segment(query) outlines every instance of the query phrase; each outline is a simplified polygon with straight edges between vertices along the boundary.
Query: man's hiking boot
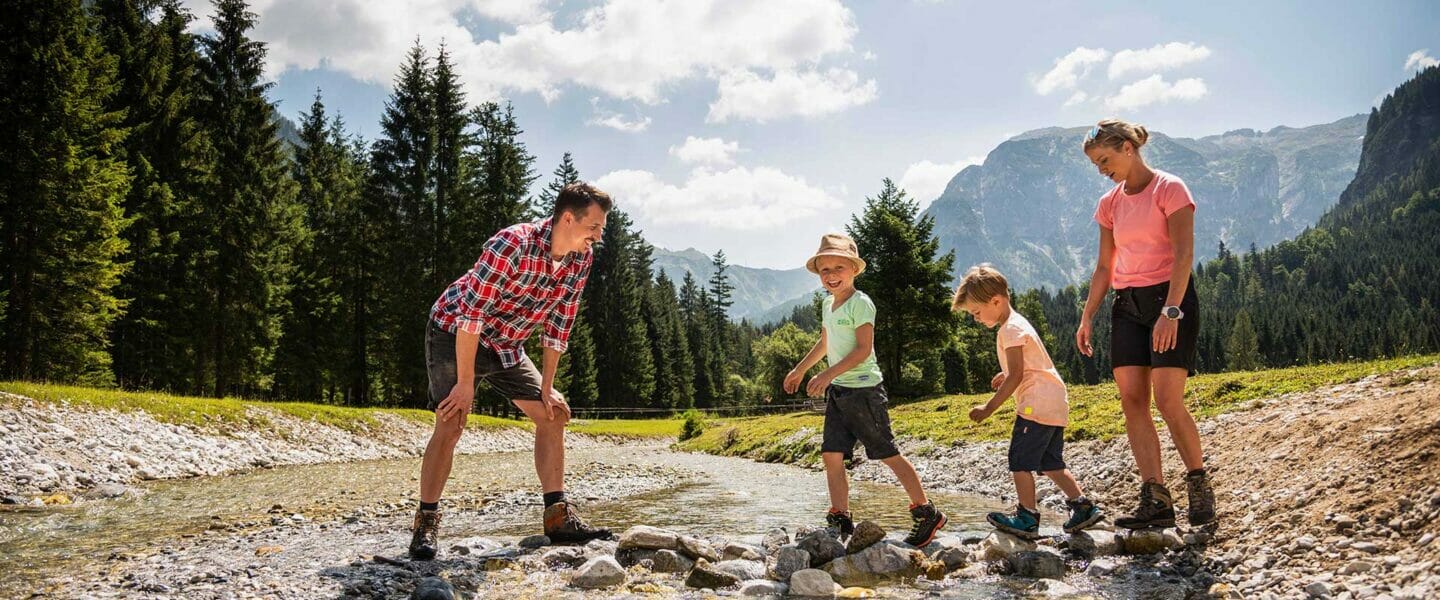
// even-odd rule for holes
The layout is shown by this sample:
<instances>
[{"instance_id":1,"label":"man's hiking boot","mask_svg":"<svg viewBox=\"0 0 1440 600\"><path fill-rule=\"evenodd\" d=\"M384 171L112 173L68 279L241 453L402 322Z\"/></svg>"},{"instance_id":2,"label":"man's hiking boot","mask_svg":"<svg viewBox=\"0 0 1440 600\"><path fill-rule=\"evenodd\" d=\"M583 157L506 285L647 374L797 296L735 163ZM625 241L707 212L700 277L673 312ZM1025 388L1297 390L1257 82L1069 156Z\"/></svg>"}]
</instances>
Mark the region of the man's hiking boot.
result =
<instances>
[{"instance_id":1,"label":"man's hiking boot","mask_svg":"<svg viewBox=\"0 0 1440 600\"><path fill-rule=\"evenodd\" d=\"M826 518L827 527L831 532L843 541L848 539L854 533L855 525L849 511L841 512L832 512L827 513Z\"/></svg>"},{"instance_id":2,"label":"man's hiking boot","mask_svg":"<svg viewBox=\"0 0 1440 600\"><path fill-rule=\"evenodd\" d=\"M1215 499L1213 490L1207 473L1201 469L1186 475L1186 484L1188 500L1187 507L1187 518L1189 523L1196 526L1210 523L1216 519Z\"/></svg>"},{"instance_id":3,"label":"man's hiking boot","mask_svg":"<svg viewBox=\"0 0 1440 600\"><path fill-rule=\"evenodd\" d=\"M929 544L934 538L938 531L946 525L948 519L946 515L934 507L933 502L927 502L926 504L914 507L910 510L913 522L912 530L905 540L907 544L918 548Z\"/></svg>"},{"instance_id":4,"label":"man's hiking boot","mask_svg":"<svg viewBox=\"0 0 1440 600\"><path fill-rule=\"evenodd\" d=\"M544 533L554 544L577 543L583 543L597 539L610 539L614 537L609 529L592 527L583 520L569 502L558 502L546 508L543 517Z\"/></svg>"},{"instance_id":5,"label":"man's hiking boot","mask_svg":"<svg viewBox=\"0 0 1440 600\"><path fill-rule=\"evenodd\" d=\"M1007 533L1029 540L1039 539L1039 526L1040 514L1017 505L1016 515L1012 516L1001 512L992 512L987 514L986 518L988 522L998 530Z\"/></svg>"},{"instance_id":6,"label":"man's hiking boot","mask_svg":"<svg viewBox=\"0 0 1440 600\"><path fill-rule=\"evenodd\" d=\"M417 510L414 520L412 531L412 539L409 546L409 556L415 560L431 560L436 556L438 544L438 532L441 516L438 510Z\"/></svg>"},{"instance_id":7,"label":"man's hiking boot","mask_svg":"<svg viewBox=\"0 0 1440 600\"><path fill-rule=\"evenodd\" d=\"M1066 503L1070 510L1070 517L1063 526L1063 530L1068 534L1072 534L1093 526L1104 518L1103 512L1086 497L1082 496L1074 500L1067 500Z\"/></svg>"},{"instance_id":8,"label":"man's hiking boot","mask_svg":"<svg viewBox=\"0 0 1440 600\"><path fill-rule=\"evenodd\" d=\"M1172 527L1176 524L1173 503L1169 490L1163 485L1153 482L1146 482L1142 484L1138 506L1133 514L1119 517L1114 522L1117 527L1128 529L1142 529L1160 527Z\"/></svg>"}]
</instances>

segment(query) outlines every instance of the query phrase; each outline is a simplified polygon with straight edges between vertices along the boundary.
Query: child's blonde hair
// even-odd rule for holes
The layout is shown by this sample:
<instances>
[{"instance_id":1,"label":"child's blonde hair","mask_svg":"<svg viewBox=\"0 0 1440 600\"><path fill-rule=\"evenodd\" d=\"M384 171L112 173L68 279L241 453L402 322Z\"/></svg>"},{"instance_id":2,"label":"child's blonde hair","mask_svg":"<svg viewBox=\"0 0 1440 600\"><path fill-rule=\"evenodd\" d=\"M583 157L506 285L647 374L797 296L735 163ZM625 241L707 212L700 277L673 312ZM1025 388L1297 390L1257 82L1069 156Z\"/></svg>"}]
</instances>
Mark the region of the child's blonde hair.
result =
<instances>
[{"instance_id":1,"label":"child's blonde hair","mask_svg":"<svg viewBox=\"0 0 1440 600\"><path fill-rule=\"evenodd\" d=\"M1102 146L1116 150L1120 150L1125 142L1130 142L1134 149L1138 151L1148 140L1149 134L1144 126L1117 119L1112 118L1100 121L1085 137L1082 149L1087 151L1093 147Z\"/></svg>"},{"instance_id":2,"label":"child's blonde hair","mask_svg":"<svg viewBox=\"0 0 1440 600\"><path fill-rule=\"evenodd\" d=\"M984 303L997 296L1002 295L1008 296L1008 281L1002 274L989 263L982 263L967 270L956 290L952 304L952 310L961 311L967 302Z\"/></svg>"}]
</instances>

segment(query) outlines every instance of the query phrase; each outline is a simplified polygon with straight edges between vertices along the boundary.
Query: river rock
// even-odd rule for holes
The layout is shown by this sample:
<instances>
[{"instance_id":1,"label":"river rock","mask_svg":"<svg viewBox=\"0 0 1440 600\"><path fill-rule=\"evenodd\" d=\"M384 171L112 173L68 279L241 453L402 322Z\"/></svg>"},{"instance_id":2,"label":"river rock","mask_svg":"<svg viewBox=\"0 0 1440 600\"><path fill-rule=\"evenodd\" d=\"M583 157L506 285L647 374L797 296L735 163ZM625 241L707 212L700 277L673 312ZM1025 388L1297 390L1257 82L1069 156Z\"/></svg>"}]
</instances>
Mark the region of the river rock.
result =
<instances>
[{"instance_id":1,"label":"river rock","mask_svg":"<svg viewBox=\"0 0 1440 600\"><path fill-rule=\"evenodd\" d=\"M1115 572L1118 568L1118 564L1112 560L1103 558L1091 561L1086 570L1086 574L1095 577L1102 577L1107 576Z\"/></svg>"},{"instance_id":2,"label":"river rock","mask_svg":"<svg viewBox=\"0 0 1440 600\"><path fill-rule=\"evenodd\" d=\"M715 563L710 567L715 570L733 575L740 581L756 579L762 579L766 577L766 568L764 563L754 560L734 559Z\"/></svg>"},{"instance_id":3,"label":"river rock","mask_svg":"<svg viewBox=\"0 0 1440 600\"><path fill-rule=\"evenodd\" d=\"M1029 551L1024 551L1013 554L1006 559L1009 566L1013 573L1019 576L1041 579L1058 579L1063 577L1065 573L1065 565L1063 557L1049 548Z\"/></svg>"},{"instance_id":4,"label":"river rock","mask_svg":"<svg viewBox=\"0 0 1440 600\"><path fill-rule=\"evenodd\" d=\"M630 548L652 549L656 550L663 549L676 549L680 537L672 531L649 526L639 525L627 529L620 537L618 548L622 550Z\"/></svg>"},{"instance_id":5,"label":"river rock","mask_svg":"<svg viewBox=\"0 0 1440 600\"><path fill-rule=\"evenodd\" d=\"M570 585L583 589L598 589L610 587L624 583L626 576L625 571L613 557L601 556L589 560L578 568L570 581Z\"/></svg>"},{"instance_id":6,"label":"river rock","mask_svg":"<svg viewBox=\"0 0 1440 600\"><path fill-rule=\"evenodd\" d=\"M885 530L872 521L866 520L857 524L854 532L848 541L846 548L847 554L855 554L866 549L884 539L886 534Z\"/></svg>"},{"instance_id":7,"label":"river rock","mask_svg":"<svg viewBox=\"0 0 1440 600\"><path fill-rule=\"evenodd\" d=\"M716 589L737 585L741 579L729 573L717 570L706 560L700 558L685 579L685 585L692 588L703 589Z\"/></svg>"},{"instance_id":8,"label":"river rock","mask_svg":"<svg viewBox=\"0 0 1440 600\"><path fill-rule=\"evenodd\" d=\"M122 484L114 483L103 483L89 490L85 495L87 498L98 499L105 499L116 498L125 495L129 488Z\"/></svg>"},{"instance_id":9,"label":"river rock","mask_svg":"<svg viewBox=\"0 0 1440 600\"><path fill-rule=\"evenodd\" d=\"M1047 596L1054 597L1064 597L1073 596L1079 594L1080 590L1060 580L1059 579L1039 579L1034 586L1036 590L1043 593Z\"/></svg>"},{"instance_id":10,"label":"river rock","mask_svg":"<svg viewBox=\"0 0 1440 600\"><path fill-rule=\"evenodd\" d=\"M28 504L30 498L14 495L9 495L0 497L0 504L15 505L23 505Z\"/></svg>"},{"instance_id":11,"label":"river rock","mask_svg":"<svg viewBox=\"0 0 1440 600\"><path fill-rule=\"evenodd\" d=\"M761 546L766 556L775 556L781 547L791 543L790 537L787 531L782 528L772 528L764 537L762 541Z\"/></svg>"},{"instance_id":12,"label":"river rock","mask_svg":"<svg viewBox=\"0 0 1440 600\"><path fill-rule=\"evenodd\" d=\"M1348 563L1340 569L1340 574L1345 575L1351 575L1370 571L1374 567L1373 563L1363 560L1355 560Z\"/></svg>"},{"instance_id":13,"label":"river rock","mask_svg":"<svg viewBox=\"0 0 1440 600\"><path fill-rule=\"evenodd\" d=\"M1331 591L1329 587L1325 582L1319 581L1314 581L1304 587L1304 591L1312 597L1319 598L1329 597L1331 595Z\"/></svg>"},{"instance_id":14,"label":"river rock","mask_svg":"<svg viewBox=\"0 0 1440 600\"><path fill-rule=\"evenodd\" d=\"M532 549L537 549L551 544L551 540L548 536L536 534L538 535L534 535L528 536L520 540L517 545L523 548Z\"/></svg>"},{"instance_id":15,"label":"river rock","mask_svg":"<svg viewBox=\"0 0 1440 600\"><path fill-rule=\"evenodd\" d=\"M855 554L837 558L821 568L830 574L835 581L844 586L862 586L873 585L882 581L916 577L920 574L924 556L919 551L898 543L888 542L873 545Z\"/></svg>"},{"instance_id":16,"label":"river rock","mask_svg":"<svg viewBox=\"0 0 1440 600\"><path fill-rule=\"evenodd\" d=\"M964 539L953 535L939 536L928 544L919 550L928 557L933 557L940 552L948 548L960 548L966 545Z\"/></svg>"},{"instance_id":17,"label":"river rock","mask_svg":"<svg viewBox=\"0 0 1440 600\"><path fill-rule=\"evenodd\" d=\"M817 567L845 555L846 547L833 535L827 529L817 528L797 535L796 544L799 548L809 553L812 567Z\"/></svg>"},{"instance_id":18,"label":"river rock","mask_svg":"<svg viewBox=\"0 0 1440 600\"><path fill-rule=\"evenodd\" d=\"M673 550L657 550L652 560L652 571L656 573L683 573L688 571L694 567L694 561L683 555Z\"/></svg>"},{"instance_id":19,"label":"river rock","mask_svg":"<svg viewBox=\"0 0 1440 600\"><path fill-rule=\"evenodd\" d=\"M965 549L961 547L950 547L940 551L934 555L933 560L943 564L948 572L965 567L969 560L969 552Z\"/></svg>"},{"instance_id":20,"label":"river rock","mask_svg":"<svg viewBox=\"0 0 1440 600\"><path fill-rule=\"evenodd\" d=\"M458 600L459 596L451 584L443 578L433 576L421 579L410 596L410 600Z\"/></svg>"},{"instance_id":21,"label":"river rock","mask_svg":"<svg viewBox=\"0 0 1440 600\"><path fill-rule=\"evenodd\" d=\"M842 589L840 585L836 584L829 573L816 569L804 569L794 573L790 579L790 594L794 596L817 597L832 597Z\"/></svg>"},{"instance_id":22,"label":"river rock","mask_svg":"<svg viewBox=\"0 0 1440 600\"><path fill-rule=\"evenodd\" d=\"M655 557L659 551L651 549L637 548L624 548L617 551L615 555L616 560L622 567L629 568L641 563L643 561L649 561L652 566Z\"/></svg>"},{"instance_id":23,"label":"river rock","mask_svg":"<svg viewBox=\"0 0 1440 600\"><path fill-rule=\"evenodd\" d=\"M1069 537L1069 548L1077 554L1083 557L1090 558L1119 554L1121 550L1119 536L1112 532L1100 530L1090 530L1075 533Z\"/></svg>"},{"instance_id":24,"label":"river rock","mask_svg":"<svg viewBox=\"0 0 1440 600\"><path fill-rule=\"evenodd\" d=\"M584 549L579 547L559 547L547 551L541 558L543 563L553 568L564 567L574 567L584 563L587 559L584 553Z\"/></svg>"},{"instance_id":25,"label":"river rock","mask_svg":"<svg viewBox=\"0 0 1440 600\"><path fill-rule=\"evenodd\" d=\"M702 558L708 561L715 562L720 560L720 554L714 550L713 546L704 540L693 536L680 536L677 540L676 550L693 560L697 560Z\"/></svg>"},{"instance_id":26,"label":"river rock","mask_svg":"<svg viewBox=\"0 0 1440 600\"><path fill-rule=\"evenodd\" d=\"M1155 554L1183 545L1183 540L1174 529L1145 529L1130 532L1120 538L1120 543L1125 553L1134 555Z\"/></svg>"},{"instance_id":27,"label":"river rock","mask_svg":"<svg viewBox=\"0 0 1440 600\"><path fill-rule=\"evenodd\" d=\"M793 573L808 568L810 564L810 554L792 543L780 547L776 555L776 561L774 567L775 577L781 581L788 581Z\"/></svg>"},{"instance_id":28,"label":"river rock","mask_svg":"<svg viewBox=\"0 0 1440 600\"><path fill-rule=\"evenodd\" d=\"M750 560L762 560L766 555L764 551L760 548L752 545L735 542L732 542L726 545L722 553L722 560L728 561L737 559Z\"/></svg>"},{"instance_id":29,"label":"river rock","mask_svg":"<svg viewBox=\"0 0 1440 600\"><path fill-rule=\"evenodd\" d=\"M1036 547L1035 543L1007 533L996 531L987 536L980 544L980 552L983 559L988 561L997 560L1003 560L1014 554L1024 551L1033 551Z\"/></svg>"},{"instance_id":30,"label":"river rock","mask_svg":"<svg viewBox=\"0 0 1440 600\"><path fill-rule=\"evenodd\" d=\"M746 581L741 584L740 593L743 596L759 596L763 597L774 596L778 597L783 596L787 593L788 589L787 584L766 579L758 579L754 580Z\"/></svg>"}]
</instances>

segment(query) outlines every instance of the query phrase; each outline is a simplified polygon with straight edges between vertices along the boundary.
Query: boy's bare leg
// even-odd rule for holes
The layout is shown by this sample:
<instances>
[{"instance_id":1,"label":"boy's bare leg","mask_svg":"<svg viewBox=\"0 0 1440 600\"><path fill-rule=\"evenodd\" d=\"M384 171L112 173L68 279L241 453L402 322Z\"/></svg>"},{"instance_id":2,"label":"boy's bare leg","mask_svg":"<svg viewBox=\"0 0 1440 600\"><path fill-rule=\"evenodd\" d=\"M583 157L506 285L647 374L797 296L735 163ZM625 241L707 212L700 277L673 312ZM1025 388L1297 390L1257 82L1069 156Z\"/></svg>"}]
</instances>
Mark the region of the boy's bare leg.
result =
<instances>
[{"instance_id":1,"label":"boy's bare leg","mask_svg":"<svg viewBox=\"0 0 1440 600\"><path fill-rule=\"evenodd\" d=\"M849 487L844 464L844 454L839 452L823 452L822 457L825 470L830 502L832 510L849 511L848 498Z\"/></svg>"},{"instance_id":2,"label":"boy's bare leg","mask_svg":"<svg viewBox=\"0 0 1440 600\"><path fill-rule=\"evenodd\" d=\"M924 491L918 474L911 463L902 455L897 455L882 460L895 474L909 497L912 505L918 506L928 503L928 499Z\"/></svg>"},{"instance_id":3,"label":"boy's bare leg","mask_svg":"<svg viewBox=\"0 0 1440 600\"><path fill-rule=\"evenodd\" d=\"M454 449L462 434L467 416L463 414L461 418L444 421L437 418L432 435L427 445L422 462L420 477L420 498L423 503L439 502L453 466Z\"/></svg>"},{"instance_id":4,"label":"boy's bare leg","mask_svg":"<svg viewBox=\"0 0 1440 600\"><path fill-rule=\"evenodd\" d=\"M1049 471L1044 472L1066 495L1068 499L1073 500L1081 496L1082 492L1078 484L1071 473L1066 468L1061 470Z\"/></svg>"},{"instance_id":5,"label":"boy's bare leg","mask_svg":"<svg viewBox=\"0 0 1440 600\"><path fill-rule=\"evenodd\" d=\"M1012 475L1016 487L1017 495L1017 501L1019 505L1033 512L1038 512L1036 500L1035 481L1032 473L1028 471L1014 471Z\"/></svg>"}]
</instances>

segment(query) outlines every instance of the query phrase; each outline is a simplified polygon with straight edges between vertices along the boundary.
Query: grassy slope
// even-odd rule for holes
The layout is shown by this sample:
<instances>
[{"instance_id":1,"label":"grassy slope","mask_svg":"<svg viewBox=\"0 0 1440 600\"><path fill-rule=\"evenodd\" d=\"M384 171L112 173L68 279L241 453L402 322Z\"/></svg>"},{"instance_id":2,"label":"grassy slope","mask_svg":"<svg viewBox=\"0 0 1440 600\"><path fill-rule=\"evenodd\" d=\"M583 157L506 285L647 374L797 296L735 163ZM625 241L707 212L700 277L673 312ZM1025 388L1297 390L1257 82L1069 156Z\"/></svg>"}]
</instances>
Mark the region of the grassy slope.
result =
<instances>
[{"instance_id":1,"label":"grassy slope","mask_svg":"<svg viewBox=\"0 0 1440 600\"><path fill-rule=\"evenodd\" d=\"M1185 401L1198 418L1246 408L1251 400L1358 380L1373 374L1440 363L1440 355L1424 356L1246 372L1200 375L1189 380ZM680 449L744 457L775 462L810 463L818 461L818 444L810 441L811 435L795 435L804 427L818 433L824 417L810 412L710 421L701 435L677 444ZM890 407L894 433L943 445L961 442L1007 440L1013 421L1013 403L1009 401L987 421L976 425L967 418L970 407L988 401L989 394L946 396ZM1118 394L1113 382L1094 386L1070 386L1071 423L1067 430L1067 440L1106 439L1125 434Z\"/></svg>"},{"instance_id":2,"label":"grassy slope","mask_svg":"<svg viewBox=\"0 0 1440 600\"><path fill-rule=\"evenodd\" d=\"M161 422L226 431L244 429L263 429L270 425L263 412L249 410L272 411L297 418L316 421L350 431L365 431L377 425L376 414L387 413L428 425L433 422L432 412L416 409L358 408L295 402L270 402L178 396L152 392L133 392L22 382L0 382L0 391L45 402L124 411L144 411ZM640 438L677 436L682 425L679 419L613 420L579 421L570 426L572 431L594 435ZM530 429L529 421L505 419L471 414L466 429L476 430L512 427Z\"/></svg>"}]
</instances>

